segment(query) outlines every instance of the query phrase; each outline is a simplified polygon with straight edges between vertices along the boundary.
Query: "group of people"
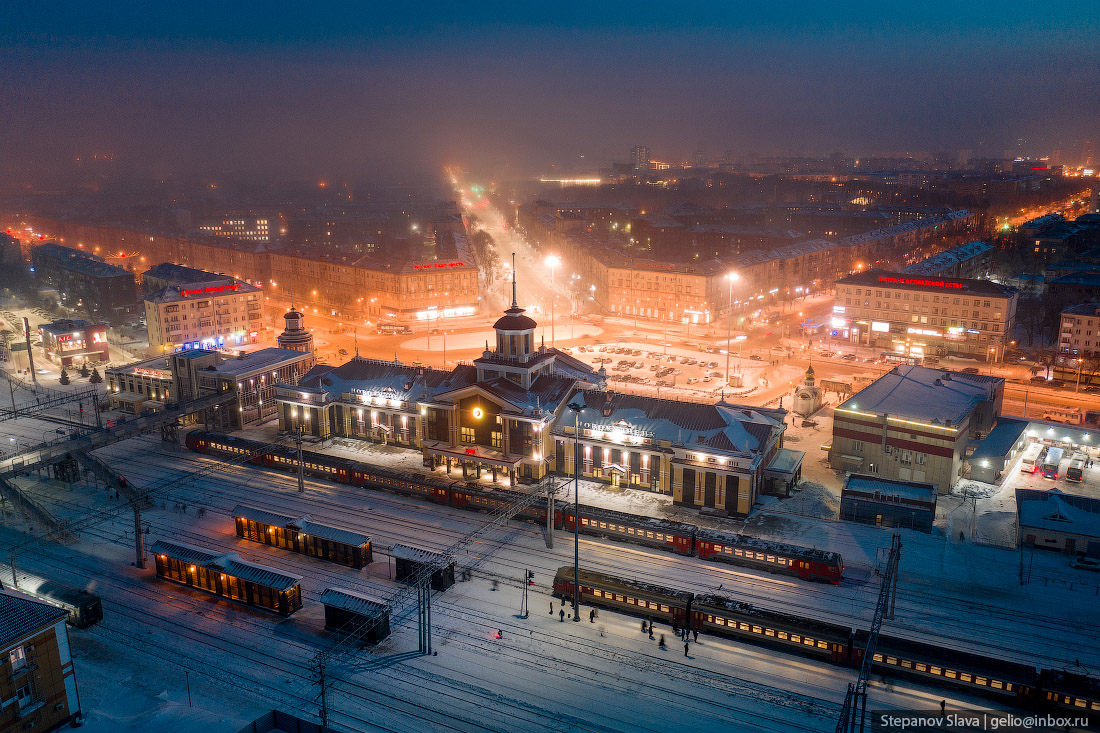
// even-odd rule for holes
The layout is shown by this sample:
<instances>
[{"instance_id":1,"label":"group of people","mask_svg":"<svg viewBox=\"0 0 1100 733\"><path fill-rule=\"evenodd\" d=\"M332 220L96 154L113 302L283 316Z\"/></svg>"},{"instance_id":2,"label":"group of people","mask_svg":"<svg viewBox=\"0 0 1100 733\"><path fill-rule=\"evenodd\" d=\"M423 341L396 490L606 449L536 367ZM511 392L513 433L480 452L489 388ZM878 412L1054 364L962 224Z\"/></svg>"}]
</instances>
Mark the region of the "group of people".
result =
<instances>
[{"instance_id":1,"label":"group of people","mask_svg":"<svg viewBox=\"0 0 1100 733\"><path fill-rule=\"evenodd\" d=\"M698 644L699 630L692 631L685 627L682 629L674 624L673 632L680 635L685 644L685 657L689 656L691 639ZM643 633L648 633L650 640L655 640L655 627L652 619L642 620L641 627ZM566 615L566 601L562 600L559 612L559 621L564 622ZM663 650L668 649L665 635L661 634L658 643L659 648ZM592 608L589 614L590 623L594 623L598 615L598 609ZM554 615L554 603L552 600L549 605L549 615ZM498 640L502 638L502 632L497 630L495 636ZM601 636L603 636L603 627L601 627Z\"/></svg>"}]
</instances>

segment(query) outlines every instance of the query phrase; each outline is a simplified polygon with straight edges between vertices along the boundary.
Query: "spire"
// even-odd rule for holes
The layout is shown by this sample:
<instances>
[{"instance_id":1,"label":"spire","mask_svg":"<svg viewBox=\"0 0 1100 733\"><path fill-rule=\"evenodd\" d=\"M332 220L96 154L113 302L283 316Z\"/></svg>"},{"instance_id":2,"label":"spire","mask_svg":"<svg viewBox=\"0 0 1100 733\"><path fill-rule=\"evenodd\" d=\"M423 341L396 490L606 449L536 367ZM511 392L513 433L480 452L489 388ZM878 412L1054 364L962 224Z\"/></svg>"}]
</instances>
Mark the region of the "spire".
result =
<instances>
[{"instance_id":1,"label":"spire","mask_svg":"<svg viewBox=\"0 0 1100 733\"><path fill-rule=\"evenodd\" d=\"M513 297L511 307L514 309L518 307L517 296L516 278L515 259L515 254L513 251L512 256L512 283Z\"/></svg>"}]
</instances>

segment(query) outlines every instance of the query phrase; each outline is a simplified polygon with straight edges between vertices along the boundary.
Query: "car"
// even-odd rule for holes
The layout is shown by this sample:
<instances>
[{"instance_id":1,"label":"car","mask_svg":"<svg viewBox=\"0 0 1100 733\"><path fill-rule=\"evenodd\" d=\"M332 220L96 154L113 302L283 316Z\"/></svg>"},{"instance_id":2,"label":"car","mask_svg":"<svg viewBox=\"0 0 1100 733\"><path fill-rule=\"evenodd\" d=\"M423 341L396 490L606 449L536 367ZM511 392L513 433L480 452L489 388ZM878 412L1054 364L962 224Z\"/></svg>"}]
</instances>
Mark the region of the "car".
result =
<instances>
[{"instance_id":1,"label":"car","mask_svg":"<svg viewBox=\"0 0 1100 733\"><path fill-rule=\"evenodd\" d=\"M854 354L845 354L842 358L842 360L849 361L856 361L858 357Z\"/></svg>"},{"instance_id":2,"label":"car","mask_svg":"<svg viewBox=\"0 0 1100 733\"><path fill-rule=\"evenodd\" d=\"M600 346L597 351L602 353L606 351L607 347L605 346Z\"/></svg>"},{"instance_id":3,"label":"car","mask_svg":"<svg viewBox=\"0 0 1100 733\"><path fill-rule=\"evenodd\" d=\"M694 384L700 381L696 378L688 378L687 380L687 384Z\"/></svg>"},{"instance_id":4,"label":"car","mask_svg":"<svg viewBox=\"0 0 1100 733\"><path fill-rule=\"evenodd\" d=\"M713 362L709 362L705 365L707 369L708 368L712 369L717 367L718 366L717 362L711 361Z\"/></svg>"},{"instance_id":5,"label":"car","mask_svg":"<svg viewBox=\"0 0 1100 733\"><path fill-rule=\"evenodd\" d=\"M1048 381L1046 377L1038 376L1034 376L1029 379L1031 384L1040 385L1045 385Z\"/></svg>"},{"instance_id":6,"label":"car","mask_svg":"<svg viewBox=\"0 0 1100 733\"><path fill-rule=\"evenodd\" d=\"M1059 388L1064 387L1067 383L1063 380L1053 379L1048 381L1048 386L1055 388Z\"/></svg>"},{"instance_id":7,"label":"car","mask_svg":"<svg viewBox=\"0 0 1100 733\"><path fill-rule=\"evenodd\" d=\"M658 370L658 366L655 364L648 366L649 371L655 372Z\"/></svg>"},{"instance_id":8,"label":"car","mask_svg":"<svg viewBox=\"0 0 1100 733\"><path fill-rule=\"evenodd\" d=\"M759 361L763 360L761 356L756 354L752 354L748 355L749 360Z\"/></svg>"},{"instance_id":9,"label":"car","mask_svg":"<svg viewBox=\"0 0 1100 733\"><path fill-rule=\"evenodd\" d=\"M709 382L710 382L712 378L709 376L705 376L702 380L704 383Z\"/></svg>"},{"instance_id":10,"label":"car","mask_svg":"<svg viewBox=\"0 0 1100 733\"><path fill-rule=\"evenodd\" d=\"M961 372L967 374L975 374L975 375L980 373L980 369L973 367L967 367L969 368L962 369Z\"/></svg>"},{"instance_id":11,"label":"car","mask_svg":"<svg viewBox=\"0 0 1100 733\"><path fill-rule=\"evenodd\" d=\"M1100 572L1100 561L1095 559L1083 556L1079 556L1071 563L1071 567L1078 569L1091 570L1089 571Z\"/></svg>"},{"instance_id":12,"label":"car","mask_svg":"<svg viewBox=\"0 0 1100 733\"><path fill-rule=\"evenodd\" d=\"M348 350L342 348L338 350L338 354L342 356L344 356L348 355Z\"/></svg>"}]
</instances>

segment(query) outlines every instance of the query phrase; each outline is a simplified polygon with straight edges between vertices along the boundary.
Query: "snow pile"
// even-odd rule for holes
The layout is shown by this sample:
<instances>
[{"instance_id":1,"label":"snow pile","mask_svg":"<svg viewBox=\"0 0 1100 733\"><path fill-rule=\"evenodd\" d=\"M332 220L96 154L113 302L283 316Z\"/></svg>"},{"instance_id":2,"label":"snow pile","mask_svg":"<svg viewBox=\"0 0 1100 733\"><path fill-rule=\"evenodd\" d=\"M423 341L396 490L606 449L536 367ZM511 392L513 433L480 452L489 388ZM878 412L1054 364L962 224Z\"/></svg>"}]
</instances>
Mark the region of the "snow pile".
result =
<instances>
[{"instance_id":1,"label":"snow pile","mask_svg":"<svg viewBox=\"0 0 1100 733\"><path fill-rule=\"evenodd\" d=\"M1000 493L1001 487L996 485L977 481L963 481L956 484L952 489L950 493L955 496L959 496L967 498L976 498L985 499L990 498Z\"/></svg>"},{"instance_id":2,"label":"snow pile","mask_svg":"<svg viewBox=\"0 0 1100 733\"><path fill-rule=\"evenodd\" d=\"M757 505L770 511L776 511L823 519L834 519L838 517L839 511L839 496L827 487L819 483L805 480L791 497L779 500L774 504L764 504L762 496Z\"/></svg>"}]
</instances>

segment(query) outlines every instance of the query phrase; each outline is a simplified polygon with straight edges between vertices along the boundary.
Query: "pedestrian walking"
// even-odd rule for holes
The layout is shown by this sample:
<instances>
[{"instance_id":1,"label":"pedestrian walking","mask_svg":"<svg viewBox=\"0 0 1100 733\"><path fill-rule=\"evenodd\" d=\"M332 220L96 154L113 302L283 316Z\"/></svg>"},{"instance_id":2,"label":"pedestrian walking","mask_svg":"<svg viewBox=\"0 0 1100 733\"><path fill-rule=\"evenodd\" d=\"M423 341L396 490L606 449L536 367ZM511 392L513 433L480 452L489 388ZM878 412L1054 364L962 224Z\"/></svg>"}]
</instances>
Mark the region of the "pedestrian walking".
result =
<instances>
[{"instance_id":1,"label":"pedestrian walking","mask_svg":"<svg viewBox=\"0 0 1100 733\"><path fill-rule=\"evenodd\" d=\"M560 611L560 621L562 622L564 621L565 613L564 609L563 607Z\"/></svg>"},{"instance_id":2,"label":"pedestrian walking","mask_svg":"<svg viewBox=\"0 0 1100 733\"><path fill-rule=\"evenodd\" d=\"M688 657L689 649L689 642L685 642L685 647L684 645L685 651L685 657Z\"/></svg>"},{"instance_id":3,"label":"pedestrian walking","mask_svg":"<svg viewBox=\"0 0 1100 733\"><path fill-rule=\"evenodd\" d=\"M498 640L502 639L502 630L498 629L496 632L496 637Z\"/></svg>"},{"instance_id":4,"label":"pedestrian walking","mask_svg":"<svg viewBox=\"0 0 1100 733\"><path fill-rule=\"evenodd\" d=\"M692 633L694 633L694 640L697 644L699 634L698 630L696 630Z\"/></svg>"},{"instance_id":5,"label":"pedestrian walking","mask_svg":"<svg viewBox=\"0 0 1100 733\"><path fill-rule=\"evenodd\" d=\"M667 648L666 644L665 635L662 634L659 641L659 648L663 650Z\"/></svg>"},{"instance_id":6,"label":"pedestrian walking","mask_svg":"<svg viewBox=\"0 0 1100 733\"><path fill-rule=\"evenodd\" d=\"M553 613L553 602L551 601L549 605L549 614L552 615Z\"/></svg>"},{"instance_id":7,"label":"pedestrian walking","mask_svg":"<svg viewBox=\"0 0 1100 733\"><path fill-rule=\"evenodd\" d=\"M648 630L647 623L645 620L643 620L641 626L642 631L645 632Z\"/></svg>"},{"instance_id":8,"label":"pedestrian walking","mask_svg":"<svg viewBox=\"0 0 1100 733\"><path fill-rule=\"evenodd\" d=\"M590 610L590 623L594 623L595 616L595 612L594 610Z\"/></svg>"},{"instance_id":9,"label":"pedestrian walking","mask_svg":"<svg viewBox=\"0 0 1100 733\"><path fill-rule=\"evenodd\" d=\"M941 716L945 715L946 700L941 700L940 706L941 710Z\"/></svg>"}]
</instances>

